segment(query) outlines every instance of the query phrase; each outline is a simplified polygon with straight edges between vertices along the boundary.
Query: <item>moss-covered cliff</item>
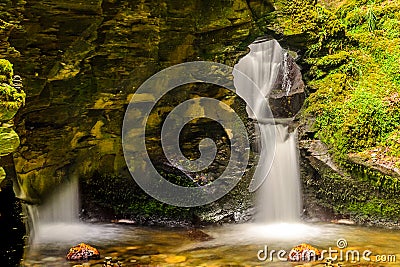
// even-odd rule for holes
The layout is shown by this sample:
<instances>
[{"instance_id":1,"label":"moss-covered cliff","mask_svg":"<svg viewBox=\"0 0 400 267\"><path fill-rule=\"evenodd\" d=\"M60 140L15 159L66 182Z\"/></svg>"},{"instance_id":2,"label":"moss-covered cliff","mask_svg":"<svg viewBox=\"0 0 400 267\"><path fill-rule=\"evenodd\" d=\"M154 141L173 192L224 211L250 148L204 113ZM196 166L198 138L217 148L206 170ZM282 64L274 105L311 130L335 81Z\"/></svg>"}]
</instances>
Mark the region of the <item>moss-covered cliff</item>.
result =
<instances>
[{"instance_id":1,"label":"moss-covered cliff","mask_svg":"<svg viewBox=\"0 0 400 267\"><path fill-rule=\"evenodd\" d=\"M399 137L400 113L399 99L400 89L399 40L400 6L398 1L343 1L339 3L331 1L319 2L298 0L282 5L276 19L282 33L290 40L288 36L301 37L299 45L303 50L302 63L307 84L309 95L301 115L303 126L303 156L310 159L311 164L316 172L312 175L304 175L304 184L306 203L314 199L325 207L339 215L350 216L355 220L372 222L389 221L396 223L400 214L398 199L400 171ZM318 138L327 146L320 145ZM332 157L326 156L328 152Z\"/></svg>"}]
</instances>

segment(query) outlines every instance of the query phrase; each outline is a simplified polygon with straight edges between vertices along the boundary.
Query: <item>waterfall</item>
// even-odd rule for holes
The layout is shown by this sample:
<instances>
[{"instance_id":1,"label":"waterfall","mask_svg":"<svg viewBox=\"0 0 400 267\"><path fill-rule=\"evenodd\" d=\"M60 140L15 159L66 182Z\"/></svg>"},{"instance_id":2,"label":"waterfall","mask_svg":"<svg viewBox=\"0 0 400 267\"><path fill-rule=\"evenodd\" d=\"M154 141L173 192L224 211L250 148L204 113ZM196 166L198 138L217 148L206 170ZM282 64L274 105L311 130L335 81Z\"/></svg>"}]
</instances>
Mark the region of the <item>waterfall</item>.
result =
<instances>
[{"instance_id":1,"label":"waterfall","mask_svg":"<svg viewBox=\"0 0 400 267\"><path fill-rule=\"evenodd\" d=\"M288 126L275 124L272 115L265 106L262 100L253 97L253 101L247 103L247 111L250 118L257 119L260 133L261 151L257 168L253 179L256 183L253 189L257 191L257 221L265 223L280 222L294 222L299 219L302 205L301 201L300 178L296 132L289 133ZM292 86L288 64L289 54L283 50L276 40L261 40L252 43L249 47L251 51L236 64L234 70L234 81L237 94L243 98L248 99L255 95L253 90L260 90L267 99L272 90L282 90L288 96ZM239 71L245 74L255 83L253 85L235 73Z\"/></svg>"},{"instance_id":2,"label":"waterfall","mask_svg":"<svg viewBox=\"0 0 400 267\"><path fill-rule=\"evenodd\" d=\"M28 230L31 235L31 240L36 241L40 241L52 238L60 237L69 233L63 233L61 225L71 225L79 223L79 188L78 179L74 178L68 181L67 181L62 184L48 196L41 205L26 205L25 212L29 218L28 225Z\"/></svg>"},{"instance_id":3,"label":"waterfall","mask_svg":"<svg viewBox=\"0 0 400 267\"><path fill-rule=\"evenodd\" d=\"M297 146L297 137L296 132L288 133L288 126L278 124L276 127L276 144L275 157L266 179L258 191L257 204L258 209L257 220L263 222L294 222L298 220L300 215L302 205L301 201L300 186L299 156ZM272 127L268 125L267 127Z\"/></svg>"},{"instance_id":4,"label":"waterfall","mask_svg":"<svg viewBox=\"0 0 400 267\"><path fill-rule=\"evenodd\" d=\"M59 189L54 191L50 197L40 206L38 207L39 223L43 224L56 223L73 223L79 221L78 214L79 216L79 200L78 179L72 179L66 182L61 185Z\"/></svg>"}]
</instances>

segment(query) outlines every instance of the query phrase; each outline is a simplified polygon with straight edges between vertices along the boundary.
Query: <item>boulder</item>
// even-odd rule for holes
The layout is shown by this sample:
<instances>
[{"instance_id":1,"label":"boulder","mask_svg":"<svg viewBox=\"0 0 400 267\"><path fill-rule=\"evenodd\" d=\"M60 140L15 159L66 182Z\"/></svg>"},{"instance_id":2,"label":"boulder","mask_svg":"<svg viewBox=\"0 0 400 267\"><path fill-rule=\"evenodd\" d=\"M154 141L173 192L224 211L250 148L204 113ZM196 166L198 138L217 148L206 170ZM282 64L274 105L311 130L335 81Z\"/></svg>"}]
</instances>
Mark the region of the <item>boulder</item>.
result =
<instances>
[{"instance_id":1,"label":"boulder","mask_svg":"<svg viewBox=\"0 0 400 267\"><path fill-rule=\"evenodd\" d=\"M100 259L100 254L98 250L95 248L89 245L84 243L81 243L71 248L70 249L66 257L67 260L72 260L70 261L78 260Z\"/></svg>"}]
</instances>

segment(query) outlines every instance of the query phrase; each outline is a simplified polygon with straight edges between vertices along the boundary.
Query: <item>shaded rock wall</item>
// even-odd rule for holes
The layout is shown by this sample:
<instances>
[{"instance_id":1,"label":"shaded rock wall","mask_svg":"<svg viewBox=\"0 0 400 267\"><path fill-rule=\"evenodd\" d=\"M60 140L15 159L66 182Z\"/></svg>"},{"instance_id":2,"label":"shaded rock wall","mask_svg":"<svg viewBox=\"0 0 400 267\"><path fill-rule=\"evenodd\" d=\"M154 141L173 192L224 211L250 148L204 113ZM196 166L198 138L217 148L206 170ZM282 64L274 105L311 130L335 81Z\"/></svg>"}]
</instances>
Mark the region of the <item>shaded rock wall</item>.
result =
<instances>
[{"instance_id":1,"label":"shaded rock wall","mask_svg":"<svg viewBox=\"0 0 400 267\"><path fill-rule=\"evenodd\" d=\"M89 1L50 1L28 0L23 7L21 28L12 31L9 41L22 55L12 60L26 81L27 93L27 106L17 115L18 131L21 136L21 146L14 157L18 179L26 195L19 196L33 202L38 202L58 184L72 176L89 177L95 173L128 176L121 146L121 127L125 108L131 96L143 81L161 69L179 63L194 60L214 60L232 65L236 62L239 56L246 52L246 45L259 33L254 23L256 16L270 11L272 7L268 1L180 1L174 0L150 1L101 0ZM168 111L169 107L159 107L159 116Z\"/></svg>"}]
</instances>

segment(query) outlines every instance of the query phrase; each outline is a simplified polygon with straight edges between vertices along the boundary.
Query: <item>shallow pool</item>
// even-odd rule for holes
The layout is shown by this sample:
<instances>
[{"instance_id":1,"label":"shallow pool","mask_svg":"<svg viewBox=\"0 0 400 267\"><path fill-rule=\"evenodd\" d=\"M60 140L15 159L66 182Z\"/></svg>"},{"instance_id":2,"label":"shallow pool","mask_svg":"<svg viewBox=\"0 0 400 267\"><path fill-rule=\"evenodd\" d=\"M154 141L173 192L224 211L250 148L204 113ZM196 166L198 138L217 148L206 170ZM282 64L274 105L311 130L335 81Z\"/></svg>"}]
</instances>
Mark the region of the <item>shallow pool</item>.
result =
<instances>
[{"instance_id":1,"label":"shallow pool","mask_svg":"<svg viewBox=\"0 0 400 267\"><path fill-rule=\"evenodd\" d=\"M400 266L400 231L384 229L342 225L317 223L313 224L276 224L272 225L246 224L215 226L203 228L197 231L179 228L165 228L143 227L115 224L55 224L43 226L36 235L31 245L27 247L23 266L73 266L83 263L66 261L65 256L69 248L81 242L87 243L98 248L101 254L102 259L87 262L84 266L102 266L104 257L108 256L119 260L123 266ZM321 250L326 250L323 259L309 263L300 263L287 261L288 252L295 246L301 243L307 243ZM334 261L328 264L329 257Z\"/></svg>"}]
</instances>

